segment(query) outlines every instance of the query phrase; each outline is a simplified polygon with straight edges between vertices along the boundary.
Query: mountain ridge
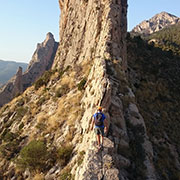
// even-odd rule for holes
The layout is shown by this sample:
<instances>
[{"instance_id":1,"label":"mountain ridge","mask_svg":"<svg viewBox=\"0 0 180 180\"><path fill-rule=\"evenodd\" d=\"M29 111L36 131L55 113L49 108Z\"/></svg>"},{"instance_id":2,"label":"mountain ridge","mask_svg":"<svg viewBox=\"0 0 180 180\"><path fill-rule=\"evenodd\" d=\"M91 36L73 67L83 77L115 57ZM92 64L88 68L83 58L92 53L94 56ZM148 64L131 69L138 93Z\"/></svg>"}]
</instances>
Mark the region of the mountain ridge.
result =
<instances>
[{"instance_id":1,"label":"mountain ridge","mask_svg":"<svg viewBox=\"0 0 180 180\"><path fill-rule=\"evenodd\" d=\"M0 59L0 84L2 84L2 85L6 83L16 72L18 67L20 66L24 69L22 70L25 71L28 65L27 63L13 61L9 61L3 60Z\"/></svg>"},{"instance_id":2,"label":"mountain ridge","mask_svg":"<svg viewBox=\"0 0 180 180\"><path fill-rule=\"evenodd\" d=\"M155 46L160 48L166 51L170 51L175 54L178 55L180 55L180 23L177 23L177 24L165 27L165 28L148 36L145 38L149 43L153 43Z\"/></svg>"},{"instance_id":3,"label":"mountain ridge","mask_svg":"<svg viewBox=\"0 0 180 180\"><path fill-rule=\"evenodd\" d=\"M145 36L153 33L163 29L164 28L168 26L173 25L179 22L180 22L180 18L176 16L171 14L164 11L162 12L157 14L150 18L151 19L145 20L143 21L132 29L131 33L137 35L143 35Z\"/></svg>"}]
</instances>

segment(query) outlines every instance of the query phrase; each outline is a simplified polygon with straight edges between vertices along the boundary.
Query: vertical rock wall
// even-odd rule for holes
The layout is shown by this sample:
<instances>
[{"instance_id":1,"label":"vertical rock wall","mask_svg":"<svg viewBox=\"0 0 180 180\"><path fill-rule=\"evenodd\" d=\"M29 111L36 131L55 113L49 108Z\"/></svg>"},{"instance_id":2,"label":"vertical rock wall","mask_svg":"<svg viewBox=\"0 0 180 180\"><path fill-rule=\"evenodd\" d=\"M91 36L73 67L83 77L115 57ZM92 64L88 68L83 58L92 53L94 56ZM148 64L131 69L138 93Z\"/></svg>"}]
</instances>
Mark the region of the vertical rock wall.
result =
<instances>
[{"instance_id":1,"label":"vertical rock wall","mask_svg":"<svg viewBox=\"0 0 180 180\"><path fill-rule=\"evenodd\" d=\"M104 58L115 57L122 58L124 65L124 69L126 62L126 46L125 39L127 28L126 14L127 8L127 2L118 0L117 1L107 0L60 0L61 13L60 30L60 44L56 56L54 66L61 66L74 63L76 64L80 63L84 61L93 61L94 57L100 57Z\"/></svg>"},{"instance_id":2,"label":"vertical rock wall","mask_svg":"<svg viewBox=\"0 0 180 180\"><path fill-rule=\"evenodd\" d=\"M86 63L92 65L90 73L87 80L84 96L81 103L85 111L81 123L83 139L81 144L76 146L77 151L84 151L86 152L83 163L79 166L75 165L72 170L72 174L75 174L75 179L87 180L94 179L128 179L132 176L128 174L127 170L132 165L129 159L121 154L130 149L129 145L130 139L129 133L132 131L127 126L127 120L129 124L133 124L134 112L130 105L130 100L134 102L134 96L128 85L126 77L127 62L126 57L126 44L127 20L127 0L59 0L61 10L60 33L60 43L53 66L55 68L63 68L69 65L74 66L81 66ZM95 112L98 105L100 105L104 108L109 124L109 129L108 136L105 140L104 145L104 150L99 153L95 147L95 138L94 133L89 131L89 127L91 116ZM153 157L152 147L145 132L143 135L144 143L143 148L146 153L144 163L146 168L145 172L147 179L156 179L154 175L154 170L152 162L152 155ZM140 124L145 128L143 118ZM140 116L139 112L135 111L136 115ZM134 108L134 103L132 103Z\"/></svg>"}]
</instances>

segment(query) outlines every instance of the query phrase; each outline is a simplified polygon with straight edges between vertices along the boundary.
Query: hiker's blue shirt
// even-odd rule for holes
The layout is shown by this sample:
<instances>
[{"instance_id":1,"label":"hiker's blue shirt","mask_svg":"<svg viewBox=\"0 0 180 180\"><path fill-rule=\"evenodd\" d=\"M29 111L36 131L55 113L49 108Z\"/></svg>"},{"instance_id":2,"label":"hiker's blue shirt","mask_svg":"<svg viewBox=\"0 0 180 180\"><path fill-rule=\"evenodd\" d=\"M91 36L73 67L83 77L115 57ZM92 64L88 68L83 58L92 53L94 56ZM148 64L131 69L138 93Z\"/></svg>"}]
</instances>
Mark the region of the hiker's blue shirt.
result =
<instances>
[{"instance_id":1,"label":"hiker's blue shirt","mask_svg":"<svg viewBox=\"0 0 180 180\"><path fill-rule=\"evenodd\" d=\"M106 116L102 113L101 112L102 116L102 119L103 125L99 126L95 125L95 128L100 128L98 127L104 128L104 121L106 118ZM96 112L93 116L94 118L94 122L97 116L98 113L99 115L99 111L97 114Z\"/></svg>"}]
</instances>

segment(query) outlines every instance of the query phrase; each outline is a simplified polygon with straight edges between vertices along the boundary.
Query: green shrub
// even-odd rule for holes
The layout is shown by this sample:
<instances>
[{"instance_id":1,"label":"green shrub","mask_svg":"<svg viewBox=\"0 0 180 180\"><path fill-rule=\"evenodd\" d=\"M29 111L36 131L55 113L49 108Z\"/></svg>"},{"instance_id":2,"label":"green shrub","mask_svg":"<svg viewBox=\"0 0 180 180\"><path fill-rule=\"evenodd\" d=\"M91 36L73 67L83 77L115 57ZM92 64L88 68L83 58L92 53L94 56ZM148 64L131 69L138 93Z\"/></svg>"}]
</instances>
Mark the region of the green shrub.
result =
<instances>
[{"instance_id":1,"label":"green shrub","mask_svg":"<svg viewBox=\"0 0 180 180\"><path fill-rule=\"evenodd\" d=\"M42 78L38 79L35 83L35 90L37 90L45 84L43 79Z\"/></svg>"},{"instance_id":2,"label":"green shrub","mask_svg":"<svg viewBox=\"0 0 180 180\"><path fill-rule=\"evenodd\" d=\"M3 139L5 142L9 142L16 138L17 138L17 134L15 134L11 132L7 132L4 137Z\"/></svg>"},{"instance_id":3,"label":"green shrub","mask_svg":"<svg viewBox=\"0 0 180 180\"><path fill-rule=\"evenodd\" d=\"M38 129L41 131L44 131L47 127L47 125L45 123L41 122L37 124L36 127Z\"/></svg>"},{"instance_id":4,"label":"green shrub","mask_svg":"<svg viewBox=\"0 0 180 180\"><path fill-rule=\"evenodd\" d=\"M38 100L37 105L41 106L46 100L46 98L44 96L42 97Z\"/></svg>"},{"instance_id":5,"label":"green shrub","mask_svg":"<svg viewBox=\"0 0 180 180\"><path fill-rule=\"evenodd\" d=\"M65 169L61 172L59 180L72 180L73 178L71 172L70 174L70 170L71 169L67 168Z\"/></svg>"},{"instance_id":6,"label":"green shrub","mask_svg":"<svg viewBox=\"0 0 180 180\"><path fill-rule=\"evenodd\" d=\"M19 126L19 130L20 130L24 127L24 123L22 122Z\"/></svg>"},{"instance_id":7,"label":"green shrub","mask_svg":"<svg viewBox=\"0 0 180 180\"><path fill-rule=\"evenodd\" d=\"M77 163L79 167L83 162L85 153L85 151L81 151L79 154Z\"/></svg>"},{"instance_id":8,"label":"green shrub","mask_svg":"<svg viewBox=\"0 0 180 180\"><path fill-rule=\"evenodd\" d=\"M73 149L72 145L65 145L67 146L62 146L58 149L57 153L57 157L59 162L61 166L65 166L67 164L71 157Z\"/></svg>"},{"instance_id":9,"label":"green shrub","mask_svg":"<svg viewBox=\"0 0 180 180\"><path fill-rule=\"evenodd\" d=\"M55 95L56 97L60 97L63 96L63 95L68 93L69 91L69 86L66 84L62 85L61 87L56 90Z\"/></svg>"},{"instance_id":10,"label":"green shrub","mask_svg":"<svg viewBox=\"0 0 180 180\"><path fill-rule=\"evenodd\" d=\"M79 89L80 91L85 89L85 87L84 87L86 83L87 79L86 81L86 78L83 78L77 86L78 87L78 91Z\"/></svg>"},{"instance_id":11,"label":"green shrub","mask_svg":"<svg viewBox=\"0 0 180 180\"><path fill-rule=\"evenodd\" d=\"M58 88L55 93L55 97L61 97L62 96L61 92L61 88Z\"/></svg>"},{"instance_id":12,"label":"green shrub","mask_svg":"<svg viewBox=\"0 0 180 180\"><path fill-rule=\"evenodd\" d=\"M58 76L59 80L63 75L64 73L68 71L71 67L69 64L64 70L60 69L61 70L58 70L59 75Z\"/></svg>"},{"instance_id":13,"label":"green shrub","mask_svg":"<svg viewBox=\"0 0 180 180\"><path fill-rule=\"evenodd\" d=\"M171 153L168 146L167 147L163 146L165 147L159 145L155 145L156 156L155 161L155 165L157 172L161 175L163 179L168 179L179 180L180 174L177 168L176 167L175 158Z\"/></svg>"},{"instance_id":14,"label":"green shrub","mask_svg":"<svg viewBox=\"0 0 180 180\"><path fill-rule=\"evenodd\" d=\"M48 71L44 72L44 74L35 82L34 87L35 85L35 90L37 90L44 85L46 86L47 85L49 81L51 76L53 73L52 71Z\"/></svg>"},{"instance_id":15,"label":"green shrub","mask_svg":"<svg viewBox=\"0 0 180 180\"><path fill-rule=\"evenodd\" d=\"M17 140L12 140L14 141L10 141L5 143L1 145L0 146L0 157L4 158L8 160L9 160L15 157L15 156L19 151L19 141Z\"/></svg>"},{"instance_id":16,"label":"green shrub","mask_svg":"<svg viewBox=\"0 0 180 180\"><path fill-rule=\"evenodd\" d=\"M6 129L10 127L14 121L13 119L9 120L5 123L4 127L6 128Z\"/></svg>"},{"instance_id":17,"label":"green shrub","mask_svg":"<svg viewBox=\"0 0 180 180\"><path fill-rule=\"evenodd\" d=\"M21 119L26 113L28 109L24 107L18 107L17 110L16 118Z\"/></svg>"},{"instance_id":18,"label":"green shrub","mask_svg":"<svg viewBox=\"0 0 180 180\"><path fill-rule=\"evenodd\" d=\"M29 169L34 171L35 170L41 170L45 169L46 165L46 161L48 160L48 153L47 148L44 142L40 141L32 140L34 141L32 141L20 151L20 155L18 161L17 159L17 164L20 168L24 169L29 168Z\"/></svg>"},{"instance_id":19,"label":"green shrub","mask_svg":"<svg viewBox=\"0 0 180 180\"><path fill-rule=\"evenodd\" d=\"M24 104L24 99L22 98L18 100L17 105L18 106L23 106Z\"/></svg>"}]
</instances>

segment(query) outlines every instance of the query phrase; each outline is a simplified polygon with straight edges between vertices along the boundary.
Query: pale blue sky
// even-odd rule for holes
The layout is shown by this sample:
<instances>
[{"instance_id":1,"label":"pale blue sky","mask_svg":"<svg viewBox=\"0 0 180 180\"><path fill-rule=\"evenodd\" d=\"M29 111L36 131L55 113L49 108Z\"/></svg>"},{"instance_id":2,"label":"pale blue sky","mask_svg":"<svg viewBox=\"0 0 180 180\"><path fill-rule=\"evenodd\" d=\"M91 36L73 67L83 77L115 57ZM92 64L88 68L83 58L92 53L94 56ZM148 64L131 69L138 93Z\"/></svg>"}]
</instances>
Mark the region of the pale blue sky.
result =
<instances>
[{"instance_id":1,"label":"pale blue sky","mask_svg":"<svg viewBox=\"0 0 180 180\"><path fill-rule=\"evenodd\" d=\"M58 0L0 0L0 59L5 60L13 60L21 62L30 62L32 55L36 48L36 45L44 40L48 32L52 32L54 35L56 40L59 41L59 18L60 12L59 7Z\"/></svg>"},{"instance_id":2,"label":"pale blue sky","mask_svg":"<svg viewBox=\"0 0 180 180\"><path fill-rule=\"evenodd\" d=\"M36 47L36 45L44 40L47 32L51 32L54 34L56 41L59 41L59 18L60 12L59 7L58 0L0 0L0 59L7 60L12 60L22 62L29 62ZM161 12L166 11L180 17L180 0L128 0L128 30L131 30L134 26L138 24L142 21L150 18L156 14Z\"/></svg>"}]
</instances>

